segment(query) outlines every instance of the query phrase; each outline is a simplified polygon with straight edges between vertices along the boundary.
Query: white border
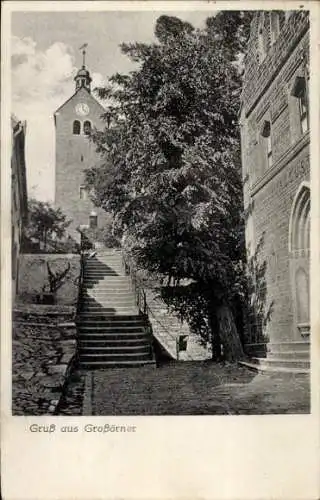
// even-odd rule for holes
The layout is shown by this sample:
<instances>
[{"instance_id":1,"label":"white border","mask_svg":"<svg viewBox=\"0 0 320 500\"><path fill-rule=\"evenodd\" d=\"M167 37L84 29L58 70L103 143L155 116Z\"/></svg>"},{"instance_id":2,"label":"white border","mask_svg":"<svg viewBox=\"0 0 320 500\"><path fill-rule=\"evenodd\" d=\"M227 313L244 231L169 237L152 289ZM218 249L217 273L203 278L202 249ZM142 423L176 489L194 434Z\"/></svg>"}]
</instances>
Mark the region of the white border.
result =
<instances>
[{"instance_id":1,"label":"white border","mask_svg":"<svg viewBox=\"0 0 320 500\"><path fill-rule=\"evenodd\" d=\"M311 227L312 366L312 415L200 417L86 417L76 418L52 417L34 418L10 416L11 398L11 311L11 262L10 186L10 74L9 67L10 41L10 15L12 11L163 10L180 11L185 10L298 9L303 2L256 1L248 2L239 1L227 2L43 2L5 2L2 11L2 49L1 191L1 408L1 422L2 494L5 500L116 499L245 499L292 499L315 500L320 496L319 473L319 342L320 319L319 296L320 201L319 156L319 4L315 2L304 2L304 8L311 8L311 37L312 53L310 77L311 87ZM31 422L81 424L93 421L97 424L127 422L137 424L138 432L133 435L95 435L82 433L65 435L51 434L31 434L27 427Z\"/></svg>"}]
</instances>

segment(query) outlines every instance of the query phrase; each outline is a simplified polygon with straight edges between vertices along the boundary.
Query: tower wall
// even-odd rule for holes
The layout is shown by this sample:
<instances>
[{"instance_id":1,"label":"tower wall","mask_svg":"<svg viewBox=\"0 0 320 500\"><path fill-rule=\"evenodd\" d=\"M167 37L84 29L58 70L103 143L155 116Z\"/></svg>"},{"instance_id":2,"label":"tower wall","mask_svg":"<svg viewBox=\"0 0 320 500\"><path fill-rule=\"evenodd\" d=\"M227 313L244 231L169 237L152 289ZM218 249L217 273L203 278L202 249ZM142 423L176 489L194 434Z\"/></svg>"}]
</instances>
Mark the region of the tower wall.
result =
<instances>
[{"instance_id":1,"label":"tower wall","mask_svg":"<svg viewBox=\"0 0 320 500\"><path fill-rule=\"evenodd\" d=\"M89 224L89 215L93 209L98 215L98 227L102 227L108 218L107 214L101 209L94 207L93 203L88 199L81 199L80 194L80 187L84 185L85 176L84 171L89 168L95 165L99 159L95 146L84 133L83 128L84 121L90 121L92 126L101 129L105 126L100 115L105 111L102 107L91 95L85 88L80 88L55 114L56 152L55 193L55 206L61 208L68 218L73 219L68 231L74 237L77 226ZM78 136L73 133L73 124L76 119L81 123L81 132ZM82 110L88 107L88 114L79 116L76 111L78 104L82 105Z\"/></svg>"}]
</instances>

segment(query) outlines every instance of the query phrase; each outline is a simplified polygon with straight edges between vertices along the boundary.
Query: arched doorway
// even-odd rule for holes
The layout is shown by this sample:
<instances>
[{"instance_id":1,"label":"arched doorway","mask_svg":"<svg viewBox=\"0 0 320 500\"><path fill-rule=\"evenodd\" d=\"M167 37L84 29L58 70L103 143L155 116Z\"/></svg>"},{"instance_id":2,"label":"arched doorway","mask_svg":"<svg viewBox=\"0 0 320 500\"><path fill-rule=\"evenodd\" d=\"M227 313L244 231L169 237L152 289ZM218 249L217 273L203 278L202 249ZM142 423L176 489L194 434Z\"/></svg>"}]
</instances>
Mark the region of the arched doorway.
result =
<instances>
[{"instance_id":1,"label":"arched doorway","mask_svg":"<svg viewBox=\"0 0 320 500\"><path fill-rule=\"evenodd\" d=\"M308 182L303 182L300 186L293 201L290 218L289 229L289 246L290 268L294 317L294 338L298 340L309 337L310 331L310 315L309 278L310 274L309 270L310 240L310 186Z\"/></svg>"}]
</instances>

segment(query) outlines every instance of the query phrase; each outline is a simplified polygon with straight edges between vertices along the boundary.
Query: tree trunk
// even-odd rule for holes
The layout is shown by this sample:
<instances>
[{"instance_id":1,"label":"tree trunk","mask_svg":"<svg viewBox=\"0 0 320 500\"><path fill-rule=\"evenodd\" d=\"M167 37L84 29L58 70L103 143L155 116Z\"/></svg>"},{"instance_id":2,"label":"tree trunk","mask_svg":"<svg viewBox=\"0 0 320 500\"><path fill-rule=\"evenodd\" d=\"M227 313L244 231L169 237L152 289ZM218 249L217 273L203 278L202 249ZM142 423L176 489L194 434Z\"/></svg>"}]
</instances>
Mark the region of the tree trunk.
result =
<instances>
[{"instance_id":1,"label":"tree trunk","mask_svg":"<svg viewBox=\"0 0 320 500\"><path fill-rule=\"evenodd\" d=\"M219 332L219 324L215 315L211 313L209 316L208 321L209 319L209 325L211 333L212 359L214 361L221 361L221 342Z\"/></svg>"},{"instance_id":2,"label":"tree trunk","mask_svg":"<svg viewBox=\"0 0 320 500\"><path fill-rule=\"evenodd\" d=\"M47 233L45 229L44 231L43 239L44 241L44 251L46 251L47 247Z\"/></svg>"},{"instance_id":3,"label":"tree trunk","mask_svg":"<svg viewBox=\"0 0 320 500\"><path fill-rule=\"evenodd\" d=\"M227 305L223 304L217 310L217 319L219 326L219 335L221 343L223 347L223 355L224 359L231 362L235 362L240 360L244 358L244 354L241 342L238 334L233 315L230 309Z\"/></svg>"}]
</instances>

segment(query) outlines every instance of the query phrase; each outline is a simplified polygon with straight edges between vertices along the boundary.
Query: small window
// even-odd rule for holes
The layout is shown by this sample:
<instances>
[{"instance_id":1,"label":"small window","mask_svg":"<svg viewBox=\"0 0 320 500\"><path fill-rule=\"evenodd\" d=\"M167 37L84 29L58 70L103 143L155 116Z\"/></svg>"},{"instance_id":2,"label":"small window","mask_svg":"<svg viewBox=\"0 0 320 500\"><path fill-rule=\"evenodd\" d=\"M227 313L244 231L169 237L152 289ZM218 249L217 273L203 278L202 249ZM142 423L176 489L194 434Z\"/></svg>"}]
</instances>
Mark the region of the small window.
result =
<instances>
[{"instance_id":1,"label":"small window","mask_svg":"<svg viewBox=\"0 0 320 500\"><path fill-rule=\"evenodd\" d=\"M296 76L292 89L291 94L298 99L299 113L301 132L303 134L309 130L308 111L307 92L306 79L301 76Z\"/></svg>"},{"instance_id":2,"label":"small window","mask_svg":"<svg viewBox=\"0 0 320 500\"><path fill-rule=\"evenodd\" d=\"M89 121L85 121L84 124L84 134L86 135L90 135L91 131L91 122Z\"/></svg>"},{"instance_id":3,"label":"small window","mask_svg":"<svg viewBox=\"0 0 320 500\"><path fill-rule=\"evenodd\" d=\"M272 153L272 147L271 134L268 135L266 139L267 143L267 161L268 167L271 167L273 162Z\"/></svg>"},{"instance_id":4,"label":"small window","mask_svg":"<svg viewBox=\"0 0 320 500\"><path fill-rule=\"evenodd\" d=\"M286 16L287 12L283 11L279 11L278 13L279 17L279 29L281 30L283 28L286 21Z\"/></svg>"},{"instance_id":5,"label":"small window","mask_svg":"<svg viewBox=\"0 0 320 500\"><path fill-rule=\"evenodd\" d=\"M73 123L73 134L76 135L80 135L81 127L80 121L76 120Z\"/></svg>"},{"instance_id":6,"label":"small window","mask_svg":"<svg viewBox=\"0 0 320 500\"><path fill-rule=\"evenodd\" d=\"M263 33L261 28L259 29L258 38L258 48L259 60L260 64L264 59L266 54L265 53L264 42L263 37Z\"/></svg>"},{"instance_id":7,"label":"small window","mask_svg":"<svg viewBox=\"0 0 320 500\"><path fill-rule=\"evenodd\" d=\"M304 93L299 99L299 111L300 115L301 131L304 134L309 129L308 120L307 103L306 94Z\"/></svg>"},{"instance_id":8,"label":"small window","mask_svg":"<svg viewBox=\"0 0 320 500\"><path fill-rule=\"evenodd\" d=\"M279 17L279 13L277 12L272 12L270 16L270 30L271 40L271 44L275 43L279 35L280 27Z\"/></svg>"},{"instance_id":9,"label":"small window","mask_svg":"<svg viewBox=\"0 0 320 500\"><path fill-rule=\"evenodd\" d=\"M88 196L87 196L88 194L85 186L80 186L80 190L79 192L81 201L82 200L87 200Z\"/></svg>"},{"instance_id":10,"label":"small window","mask_svg":"<svg viewBox=\"0 0 320 500\"><path fill-rule=\"evenodd\" d=\"M98 217L96 213L97 212L92 211L90 214L89 219L89 226L92 230L92 228L96 228L98 225Z\"/></svg>"},{"instance_id":11,"label":"small window","mask_svg":"<svg viewBox=\"0 0 320 500\"><path fill-rule=\"evenodd\" d=\"M266 149L267 157L267 163L268 167L271 167L273 163L272 141L271 134L271 125L270 121L265 120L262 127L261 131L261 135L265 138Z\"/></svg>"}]
</instances>

